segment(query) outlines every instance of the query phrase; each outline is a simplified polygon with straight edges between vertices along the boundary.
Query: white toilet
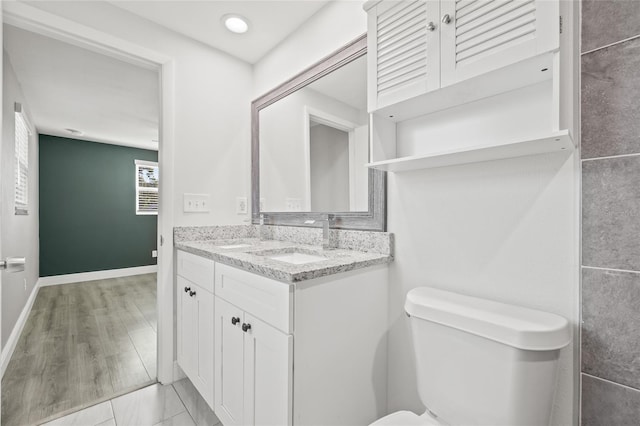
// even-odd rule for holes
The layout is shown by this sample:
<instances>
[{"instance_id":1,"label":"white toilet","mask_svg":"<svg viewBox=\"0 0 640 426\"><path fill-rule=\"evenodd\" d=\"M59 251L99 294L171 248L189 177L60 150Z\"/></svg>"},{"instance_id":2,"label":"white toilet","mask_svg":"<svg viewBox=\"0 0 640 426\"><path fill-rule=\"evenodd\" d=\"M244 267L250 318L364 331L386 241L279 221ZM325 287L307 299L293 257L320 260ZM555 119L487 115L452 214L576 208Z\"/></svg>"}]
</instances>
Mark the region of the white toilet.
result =
<instances>
[{"instance_id":1,"label":"white toilet","mask_svg":"<svg viewBox=\"0 0 640 426\"><path fill-rule=\"evenodd\" d=\"M529 425L533 426L548 425L556 382L557 362L560 350L571 341L570 323L563 317L549 313L425 287L412 289L407 295L405 310L410 317L417 370L418 391L427 411L420 416L408 411L399 411L376 421L372 425L408 426L413 425L501 425L510 426Z\"/></svg>"}]
</instances>

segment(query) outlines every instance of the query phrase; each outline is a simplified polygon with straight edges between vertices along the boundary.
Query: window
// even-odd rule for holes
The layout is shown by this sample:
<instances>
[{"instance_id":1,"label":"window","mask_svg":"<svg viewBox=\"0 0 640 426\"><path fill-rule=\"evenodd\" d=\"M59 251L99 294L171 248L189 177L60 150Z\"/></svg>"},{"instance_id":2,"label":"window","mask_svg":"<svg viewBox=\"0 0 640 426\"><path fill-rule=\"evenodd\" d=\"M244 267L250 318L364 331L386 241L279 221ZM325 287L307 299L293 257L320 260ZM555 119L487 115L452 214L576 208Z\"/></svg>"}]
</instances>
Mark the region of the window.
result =
<instances>
[{"instance_id":1,"label":"window","mask_svg":"<svg viewBox=\"0 0 640 426\"><path fill-rule=\"evenodd\" d=\"M158 215L158 194L159 174L158 163L141 160L135 160L136 192L136 215Z\"/></svg>"},{"instance_id":2,"label":"window","mask_svg":"<svg viewBox=\"0 0 640 426\"><path fill-rule=\"evenodd\" d=\"M19 103L15 103L14 113L15 129L15 195L14 199L15 205L15 215L28 215L28 162L30 129L27 121L22 111L22 105Z\"/></svg>"}]
</instances>

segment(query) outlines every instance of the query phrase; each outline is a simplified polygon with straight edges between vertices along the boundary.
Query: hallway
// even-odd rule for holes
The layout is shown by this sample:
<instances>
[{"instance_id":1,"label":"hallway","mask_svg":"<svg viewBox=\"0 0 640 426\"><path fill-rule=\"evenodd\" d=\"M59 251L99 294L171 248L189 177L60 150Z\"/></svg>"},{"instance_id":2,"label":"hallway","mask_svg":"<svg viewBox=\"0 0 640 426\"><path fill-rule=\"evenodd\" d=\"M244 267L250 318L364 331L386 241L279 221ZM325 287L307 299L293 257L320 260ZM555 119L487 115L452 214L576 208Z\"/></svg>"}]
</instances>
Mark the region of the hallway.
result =
<instances>
[{"instance_id":1,"label":"hallway","mask_svg":"<svg viewBox=\"0 0 640 426\"><path fill-rule=\"evenodd\" d=\"M157 340L156 335L156 273L135 276L44 287L40 289L2 381L2 426L32 424L116 396L156 381Z\"/></svg>"}]
</instances>

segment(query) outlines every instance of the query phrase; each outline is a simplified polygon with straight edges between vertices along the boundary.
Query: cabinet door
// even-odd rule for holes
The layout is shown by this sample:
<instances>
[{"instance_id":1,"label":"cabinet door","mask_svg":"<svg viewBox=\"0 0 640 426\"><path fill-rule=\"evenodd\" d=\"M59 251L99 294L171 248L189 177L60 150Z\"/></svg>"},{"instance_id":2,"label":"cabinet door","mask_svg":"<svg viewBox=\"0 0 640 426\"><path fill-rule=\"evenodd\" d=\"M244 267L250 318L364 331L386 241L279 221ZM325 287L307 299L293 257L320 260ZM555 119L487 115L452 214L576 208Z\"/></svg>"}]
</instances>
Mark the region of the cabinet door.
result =
<instances>
[{"instance_id":1,"label":"cabinet door","mask_svg":"<svg viewBox=\"0 0 640 426\"><path fill-rule=\"evenodd\" d=\"M443 87L520 61L533 56L559 48L559 2L555 0L441 0L441 17L438 21L441 26L441 82Z\"/></svg>"},{"instance_id":2,"label":"cabinet door","mask_svg":"<svg viewBox=\"0 0 640 426\"><path fill-rule=\"evenodd\" d=\"M407 0L403 1L382 1L368 11L368 108L370 112L375 110L422 94L440 87L440 59L439 2L435 0Z\"/></svg>"},{"instance_id":3,"label":"cabinet door","mask_svg":"<svg viewBox=\"0 0 640 426\"><path fill-rule=\"evenodd\" d=\"M283 333L252 316L245 312L245 323L251 327L244 334L244 385L245 389L244 412L244 424L249 425L291 425L292 421L293 337Z\"/></svg>"},{"instance_id":4,"label":"cabinet door","mask_svg":"<svg viewBox=\"0 0 640 426\"><path fill-rule=\"evenodd\" d=\"M197 329L197 314L194 308L195 304L195 300L189 296L189 291L193 290L196 285L179 276L177 278L177 338L178 342L177 359L179 365L187 376L191 378L196 375L197 367L198 350Z\"/></svg>"},{"instance_id":5,"label":"cabinet door","mask_svg":"<svg viewBox=\"0 0 640 426\"><path fill-rule=\"evenodd\" d=\"M192 378L192 382L209 406L213 409L214 405L213 395L214 396L214 295L197 285L193 291L189 293L193 301L192 309L195 310L193 314L196 318L195 334L197 341L197 347L193 348L197 356L197 360L196 369Z\"/></svg>"},{"instance_id":6,"label":"cabinet door","mask_svg":"<svg viewBox=\"0 0 640 426\"><path fill-rule=\"evenodd\" d=\"M214 343L215 353L214 358L216 379L215 384L215 404L214 411L225 426L240 425L247 424L243 419L244 390L243 385L243 374L244 334L241 328L244 313L238 308L215 296L215 328Z\"/></svg>"}]
</instances>

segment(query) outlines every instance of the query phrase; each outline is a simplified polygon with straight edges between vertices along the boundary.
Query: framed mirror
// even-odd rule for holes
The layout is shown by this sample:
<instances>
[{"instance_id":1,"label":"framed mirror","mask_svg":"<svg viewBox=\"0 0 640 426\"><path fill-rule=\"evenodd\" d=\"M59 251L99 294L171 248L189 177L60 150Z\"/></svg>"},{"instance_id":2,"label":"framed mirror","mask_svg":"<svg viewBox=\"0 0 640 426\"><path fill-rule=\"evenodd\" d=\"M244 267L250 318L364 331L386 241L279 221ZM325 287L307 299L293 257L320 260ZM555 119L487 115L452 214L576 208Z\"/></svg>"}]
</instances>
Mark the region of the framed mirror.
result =
<instances>
[{"instance_id":1,"label":"framed mirror","mask_svg":"<svg viewBox=\"0 0 640 426\"><path fill-rule=\"evenodd\" d=\"M305 221L324 218L331 213L334 219L333 228L384 231L386 227L386 173L365 167L369 160L369 116L367 112L367 44L366 33L252 102L252 223L259 223L261 214L265 215L266 223L274 225L313 226L318 224L305 224Z\"/></svg>"}]
</instances>

